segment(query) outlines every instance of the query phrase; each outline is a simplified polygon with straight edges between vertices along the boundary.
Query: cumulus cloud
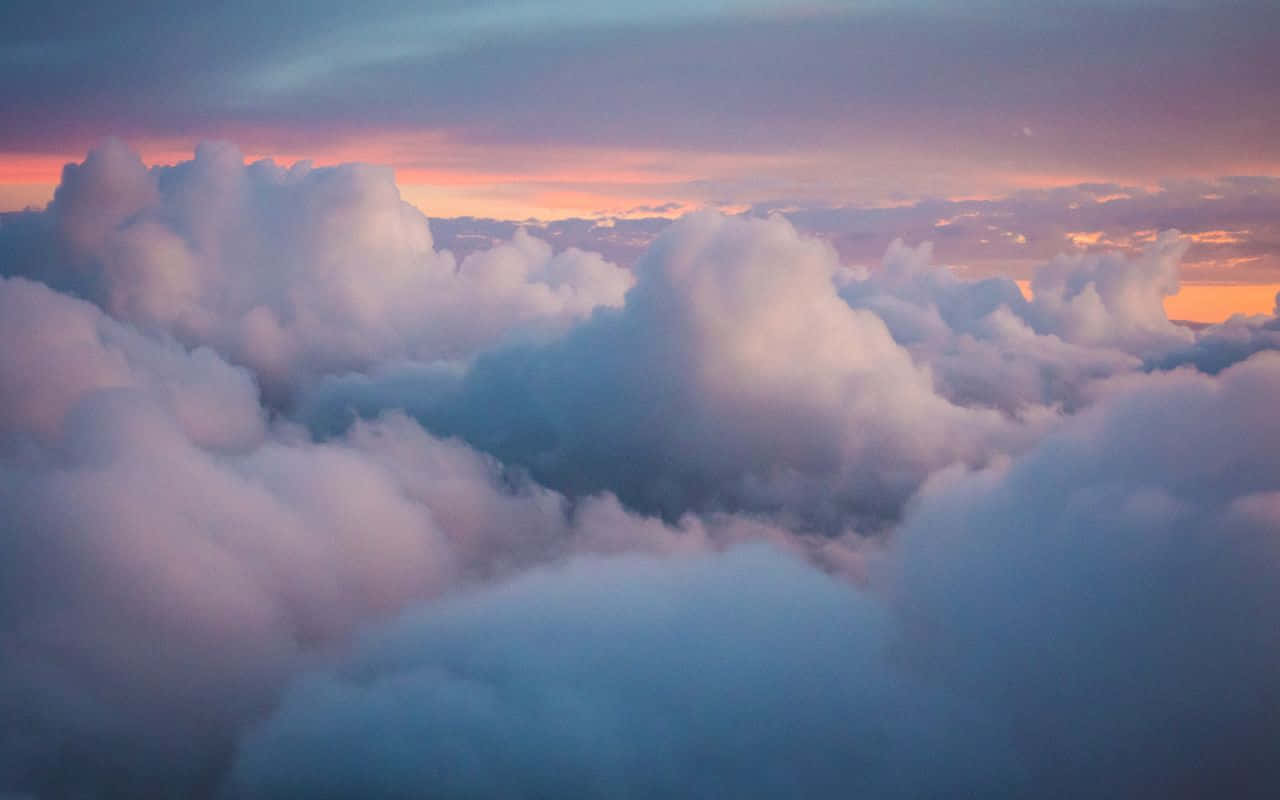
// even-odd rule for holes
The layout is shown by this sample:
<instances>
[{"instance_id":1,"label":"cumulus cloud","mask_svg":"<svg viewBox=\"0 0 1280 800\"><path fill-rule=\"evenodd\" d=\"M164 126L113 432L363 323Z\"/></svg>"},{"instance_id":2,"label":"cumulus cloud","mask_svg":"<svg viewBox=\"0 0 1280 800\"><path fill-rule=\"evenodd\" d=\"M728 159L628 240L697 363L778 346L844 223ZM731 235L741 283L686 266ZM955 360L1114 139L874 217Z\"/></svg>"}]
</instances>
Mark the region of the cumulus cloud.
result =
<instances>
[{"instance_id":1,"label":"cumulus cloud","mask_svg":"<svg viewBox=\"0 0 1280 800\"><path fill-rule=\"evenodd\" d=\"M538 573L497 589L407 617L368 639L342 668L303 679L290 690L276 715L244 740L232 774L230 796L517 797L756 797L919 796L919 789L998 788L980 727L967 740L942 730L928 694L891 666L885 609L872 599L774 551L753 548L718 558L664 563L644 560L582 561L563 571Z\"/></svg>"},{"instance_id":2,"label":"cumulus cloud","mask_svg":"<svg viewBox=\"0 0 1280 800\"><path fill-rule=\"evenodd\" d=\"M201 446L232 449L254 443L262 437L264 421L255 384L247 372L230 366L205 347L189 353L171 340L153 339L103 314L92 305L21 278L0 279L0 396L0 435L11 437L22 435L53 441L62 433L62 423L85 395L112 388L132 388L141 390L172 413L188 437Z\"/></svg>"},{"instance_id":3,"label":"cumulus cloud","mask_svg":"<svg viewBox=\"0 0 1280 800\"><path fill-rule=\"evenodd\" d=\"M1118 255L1089 255L1059 256L1036 272L1031 285L1034 300L1032 310L1044 328L1061 332L1066 340L1088 344L1112 344L1127 351L1141 354L1167 350L1185 344L1194 338L1192 331L1169 322L1163 307L1163 298L1177 293L1179 263L1189 244L1173 230L1163 233L1136 258L1128 259Z\"/></svg>"},{"instance_id":4,"label":"cumulus cloud","mask_svg":"<svg viewBox=\"0 0 1280 800\"><path fill-rule=\"evenodd\" d=\"M1162 307L1163 298L1177 290L1180 260L1189 242L1175 231L1168 231L1132 258L1119 254L1061 256L1035 269L1030 300L1010 278L962 279L951 270L933 263L933 248L928 242L913 248L898 240L891 242L878 269L862 274L845 274L839 293L852 307L870 309L886 322L896 341L909 349L916 360L933 368L941 391L960 404L990 406L1012 412L1039 404L1075 408L1083 402L1081 392L1094 380L1136 370L1145 358L1165 357L1185 349L1197 338L1192 331L1169 321Z\"/></svg>"},{"instance_id":5,"label":"cumulus cloud","mask_svg":"<svg viewBox=\"0 0 1280 800\"><path fill-rule=\"evenodd\" d=\"M1215 379L1189 371L1123 379L1110 395L1007 467L973 475L939 475L921 497L896 538L890 585L906 631L902 655L963 695L987 704L1016 735L1018 756L1038 780L1038 796L1266 796L1280 781L1274 758L1280 691L1274 668L1280 653L1276 614L1280 548L1278 429L1268 400L1280 389L1280 355L1269 352L1227 370Z\"/></svg>"},{"instance_id":6,"label":"cumulus cloud","mask_svg":"<svg viewBox=\"0 0 1280 800\"><path fill-rule=\"evenodd\" d=\"M930 472L954 462L978 464L995 452L1007 452L1053 419L1054 409L1079 407L1090 382L1139 369L1144 355L1184 348L1196 335L1166 319L1161 302L1175 287L1185 241L1171 230L1137 256L1063 256L1038 270L1031 301L1007 278L967 281L932 263L932 249L892 243L879 269L863 275L844 267L828 244L798 233L784 218L745 219L702 213L672 224L635 267L638 281L621 311L600 314L555 343L486 354L451 384L451 374L436 368L398 368L379 376L330 380L308 397L303 413L321 426L341 421L348 409L411 408L432 428L459 435L502 458L527 465L538 479L576 495L609 489L639 508L675 516L687 510L725 509L777 513L792 524L881 526Z\"/></svg>"},{"instance_id":7,"label":"cumulus cloud","mask_svg":"<svg viewBox=\"0 0 1280 800\"><path fill-rule=\"evenodd\" d=\"M930 247L892 243L878 267L861 271L785 220L695 214L669 226L629 271L519 231L460 260L435 248L426 220L400 201L387 174L367 167L248 166L227 146L202 147L192 162L151 170L111 143L68 170L51 209L5 218L1 227L0 352L0 790L43 797L652 796L1267 796L1274 793L1280 632L1280 433L1271 406L1280 389L1276 318L1240 318L1197 332L1169 323L1159 301L1176 283L1187 238L1163 233L1137 252L1064 256L1042 265L1029 300L1007 279L972 280L935 262Z\"/></svg>"},{"instance_id":8,"label":"cumulus cloud","mask_svg":"<svg viewBox=\"0 0 1280 800\"><path fill-rule=\"evenodd\" d=\"M365 368L386 358L462 359L511 335L554 335L599 305L618 305L632 281L630 273L593 254L570 248L554 254L548 244L520 231L509 241L457 261L451 253L435 250L427 218L400 198L390 170L360 164L318 169L304 163L286 170L268 161L245 165L239 151L229 144L201 144L192 161L148 169L124 144L108 140L80 164L68 165L51 207L16 230L0 248L16 254L4 268L92 299L115 317L146 330L167 332L188 345L204 344L253 369L268 390L280 397L311 375Z\"/></svg>"},{"instance_id":9,"label":"cumulus cloud","mask_svg":"<svg viewBox=\"0 0 1280 800\"><path fill-rule=\"evenodd\" d=\"M527 465L537 478L576 495L610 490L637 507L676 516L687 510L775 510L799 523L837 525L860 516L869 524L889 516L930 470L953 462L980 463L998 440L1007 447L1018 434L1013 423L993 410L954 405L936 392L929 372L916 364L875 313L850 307L836 292L835 278L843 270L833 250L822 241L802 236L784 219L744 220L706 212L675 222L636 266L637 282L621 310L600 312L559 341L543 346L504 349L481 357L453 388L440 389L439 372L425 373L408 398L396 393L394 375L380 384L361 379L329 382L310 402L307 414L340 414L353 394L356 405L416 408L430 427L459 435L502 458Z\"/></svg>"},{"instance_id":10,"label":"cumulus cloud","mask_svg":"<svg viewBox=\"0 0 1280 800\"><path fill-rule=\"evenodd\" d=\"M857 554L837 541L809 543L758 522L731 518L685 519L675 528L631 514L608 495L571 502L462 444L433 437L401 414L353 427L342 437L318 444L288 420L269 422L250 374L203 347L188 351L169 338L143 335L86 302L20 278L0 279L0 413L0 508L0 682L5 725L0 730L0 787L28 789L50 797L204 793L210 790L238 730L270 707L277 690L295 670L324 658L362 625L450 589L492 580L578 552L712 552L736 541L765 538L823 561L836 571L855 569Z\"/></svg>"},{"instance_id":11,"label":"cumulus cloud","mask_svg":"<svg viewBox=\"0 0 1280 800\"><path fill-rule=\"evenodd\" d=\"M1212 377L1183 372L1130 383L1007 465L975 473L938 475L917 501L863 590L761 549L693 562L584 562L412 614L367 639L347 663L296 682L271 720L243 740L232 778L233 796L585 796L869 796L1124 797L1267 796L1280 780L1274 760L1280 705L1278 605L1280 580L1280 448L1268 401L1280 388L1280 356L1268 354Z\"/></svg>"}]
</instances>

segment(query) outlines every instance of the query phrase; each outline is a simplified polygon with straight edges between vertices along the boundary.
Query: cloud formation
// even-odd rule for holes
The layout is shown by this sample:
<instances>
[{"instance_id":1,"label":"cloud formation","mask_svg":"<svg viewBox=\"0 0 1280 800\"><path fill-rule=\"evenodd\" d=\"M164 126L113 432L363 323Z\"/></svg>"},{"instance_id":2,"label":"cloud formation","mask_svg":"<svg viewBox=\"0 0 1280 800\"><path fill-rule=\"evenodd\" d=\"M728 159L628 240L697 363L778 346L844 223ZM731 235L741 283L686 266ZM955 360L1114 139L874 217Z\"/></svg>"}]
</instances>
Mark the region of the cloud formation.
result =
<instances>
[{"instance_id":1,"label":"cloud formation","mask_svg":"<svg viewBox=\"0 0 1280 800\"><path fill-rule=\"evenodd\" d=\"M930 472L955 462L979 465L996 454L1014 452L1061 409L1079 407L1089 382L1139 369L1143 358L1185 349L1196 334L1167 320L1160 302L1177 287L1178 264L1186 245L1176 232L1167 232L1135 257L1084 255L1058 258L1038 269L1031 301L1008 279L966 281L931 263L931 248L892 243L879 269L867 275L844 267L826 242L801 235L784 218L730 218L705 211L670 225L636 266L637 283L620 311L602 312L554 343L486 353L463 375L422 367L327 380L309 396L301 413L322 429L342 422L349 410L411 409L431 428L461 436L486 451L529 467L535 478L575 495L610 490L632 505L673 518L689 509L772 513L797 526L877 528L896 517L902 504Z\"/></svg>"},{"instance_id":2,"label":"cloud formation","mask_svg":"<svg viewBox=\"0 0 1280 800\"><path fill-rule=\"evenodd\" d=\"M281 397L310 376L361 368L392 358L462 359L511 335L554 335L601 304L618 305L631 282L631 275L594 254L572 249L554 253L546 243L518 230L511 240L457 261L450 253L435 251L426 217L401 200L389 170L361 165L314 169L304 162L287 170L265 161L246 166L238 150L226 144L202 144L192 161L149 169L121 143L108 140L79 165L69 165L51 207L0 231L0 249L14 254L4 271L26 275L93 300L113 315L144 330L167 332L187 345L208 344L255 371L267 390Z\"/></svg>"},{"instance_id":3,"label":"cloud formation","mask_svg":"<svg viewBox=\"0 0 1280 800\"><path fill-rule=\"evenodd\" d=\"M372 637L339 669L298 682L272 720L244 741L232 782L241 796L410 796L425 786L442 796L620 796L914 796L962 793L989 796L1262 796L1280 780L1273 760L1279 702L1277 619L1277 432L1265 400L1280 389L1280 356L1268 354L1212 378L1182 372L1128 385L1007 466L972 474L943 473L920 497L878 567L870 589L860 591L764 550L690 563L585 562L412 615Z\"/></svg>"},{"instance_id":4,"label":"cloud formation","mask_svg":"<svg viewBox=\"0 0 1280 800\"><path fill-rule=\"evenodd\" d=\"M982 730L967 740L935 727L940 720L922 690L891 666L885 608L848 586L768 549L750 549L717 558L667 563L645 560L581 561L562 571L535 573L503 587L406 618L364 641L354 657L335 671L308 677L291 688L276 715L244 740L231 777L233 797L279 797L298 793L316 797L374 796L579 797L756 797L919 796L920 789L998 788L1001 778L987 778Z\"/></svg>"},{"instance_id":5,"label":"cloud formation","mask_svg":"<svg viewBox=\"0 0 1280 800\"><path fill-rule=\"evenodd\" d=\"M339 419L345 406L414 408L429 427L457 434L504 459L527 465L536 478L576 495L609 490L636 506L675 517L687 510L775 510L797 522L838 528L859 516L866 525L889 516L931 470L953 462L979 463L997 446L1008 446L1018 434L1009 420L990 409L957 406L936 393L930 376L893 337L881 318L842 301L834 282L842 267L829 245L800 235L784 219L745 220L704 212L673 223L635 267L637 281L622 310L601 312L550 345L500 350L481 357L457 383L430 393L439 376L426 373L404 396L397 391L398 376L328 381L311 403Z\"/></svg>"},{"instance_id":6,"label":"cloud formation","mask_svg":"<svg viewBox=\"0 0 1280 800\"><path fill-rule=\"evenodd\" d=\"M341 643L356 627L453 587L497 578L574 551L716 549L718 540L771 535L761 525L730 520L688 521L679 532L629 515L605 496L575 506L461 444L436 439L400 415L357 426L341 439L317 444L291 422L268 423L249 374L202 348L188 353L170 340L148 338L103 315L94 306L21 279L0 281L4 355L0 367L5 428L0 441L0 504L5 510L0 547L0 680L6 723L0 742L0 783L53 795L206 791L238 727L269 706L273 693L289 674Z\"/></svg>"},{"instance_id":7,"label":"cloud formation","mask_svg":"<svg viewBox=\"0 0 1280 800\"><path fill-rule=\"evenodd\" d=\"M1188 238L1168 231L1134 252L1071 254L1041 264L1030 300L1008 279L973 280L935 263L930 246L893 243L871 270L845 264L833 246L782 219L693 214L668 226L630 269L520 233L460 260L435 248L426 220L399 200L387 174L356 165L322 170L248 165L228 146L203 147L192 162L151 170L111 143L68 171L54 206L0 223L0 414L0 791L44 797L766 796L1269 796L1275 792L1280 657L1280 427L1271 408L1280 386L1276 317L1239 318L1197 332L1168 322L1159 301L1175 286Z\"/></svg>"},{"instance_id":8,"label":"cloud formation","mask_svg":"<svg viewBox=\"0 0 1280 800\"><path fill-rule=\"evenodd\" d=\"M369 637L342 666L297 681L272 719L243 740L231 781L237 796L410 797L423 790L439 796L860 796L1129 797L1266 796L1280 780L1274 757L1280 722L1278 591L1280 572L1280 443L1268 401L1280 388L1280 355L1266 354L1213 377L1184 372L1129 382L1010 464L975 473L943 472L921 494L875 568L868 588L857 589L765 549L688 562L586 561L416 612Z\"/></svg>"}]
</instances>

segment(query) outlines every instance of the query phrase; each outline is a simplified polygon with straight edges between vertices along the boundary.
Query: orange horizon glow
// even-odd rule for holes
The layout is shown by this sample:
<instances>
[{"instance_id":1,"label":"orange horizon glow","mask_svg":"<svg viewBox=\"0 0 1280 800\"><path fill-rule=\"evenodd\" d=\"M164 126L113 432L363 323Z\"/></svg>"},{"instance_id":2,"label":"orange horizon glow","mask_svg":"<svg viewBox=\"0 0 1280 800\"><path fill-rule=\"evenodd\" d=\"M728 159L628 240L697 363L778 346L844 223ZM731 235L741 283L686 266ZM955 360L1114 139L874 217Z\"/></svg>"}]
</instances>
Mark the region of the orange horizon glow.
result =
<instances>
[{"instance_id":1,"label":"orange horizon glow","mask_svg":"<svg viewBox=\"0 0 1280 800\"><path fill-rule=\"evenodd\" d=\"M418 134L411 138L379 136L310 149L305 155L291 152L292 148L250 148L243 151L246 162L269 160L286 167L303 161L322 166L354 162L390 166L404 197L430 216L481 216L494 218L556 220L572 217L623 216L632 208L678 203L680 213L705 205L705 199L690 193L688 185L708 175L731 169L775 167L788 159L770 156L744 156L635 149L574 149L503 147L467 147L445 136ZM0 210L12 211L49 202L66 164L83 162L84 153L0 153ZM168 165L192 159L194 142L159 140L129 143L147 165Z\"/></svg>"},{"instance_id":2,"label":"orange horizon glow","mask_svg":"<svg viewBox=\"0 0 1280 800\"><path fill-rule=\"evenodd\" d=\"M856 154L829 149L798 152L715 152L662 148L558 146L470 141L446 130L385 130L301 143L282 130L256 129L220 130L217 138L248 143L243 150L247 162L268 159L285 166L306 160L319 166L356 162L390 166L408 199L429 215L551 220L618 215L636 207L679 203L681 212L717 203L725 194L720 184L731 186L732 200L746 204L776 200L775 191L803 199L815 184L827 184L836 194L865 207L893 207L904 203L866 171L870 151ZM907 165L872 157L870 163L902 172L912 167L947 177L940 183L915 175L930 190L923 193L958 200L994 200L1021 189L1044 189L1120 181L1149 190L1160 188L1149 176L1118 176L1076 171L982 169L973 174L958 175L914 157ZM0 210L17 210L32 204L32 199L51 195L65 164L83 161L84 150L73 153L0 152ZM171 164L190 159L200 138L128 138L128 142L147 164ZM1280 175L1280 164L1250 164L1221 174ZM761 189L752 182L763 174L777 177L776 185ZM973 191L958 193L946 189L968 183ZM1175 170L1180 177L1213 177L1179 170ZM861 148L874 148L874 143L862 142Z\"/></svg>"},{"instance_id":3,"label":"orange horizon glow","mask_svg":"<svg viewBox=\"0 0 1280 800\"><path fill-rule=\"evenodd\" d=\"M256 148L245 151L245 162L271 160L285 166L305 161L322 166L352 162L390 165L403 198L429 216L552 221L574 217L627 216L630 210L644 208L643 216L674 217L715 203L689 192L689 184L727 171L791 166L813 167L811 160L796 156L724 154L609 148L587 149L533 148L514 146L467 146L440 132L377 135L312 149L311 157L296 155L289 149ZM1184 282L1179 293L1164 301L1169 318L1204 323L1220 322L1234 314L1272 314L1280 284L1220 284ZM47 205L67 163L81 163L84 154L0 153L0 212ZM151 140L130 144L148 165L173 164L191 159L195 148L192 140ZM1049 188L1102 180L1097 175L1025 173L1004 176L1021 188ZM1195 242L1234 243L1243 231L1215 230L1190 235ZM1066 235L1079 245L1122 244L1108 240L1101 231L1073 231ZM666 213L646 210L674 203ZM1017 281L1028 295L1027 281ZM981 193L968 198L995 198Z\"/></svg>"}]
</instances>

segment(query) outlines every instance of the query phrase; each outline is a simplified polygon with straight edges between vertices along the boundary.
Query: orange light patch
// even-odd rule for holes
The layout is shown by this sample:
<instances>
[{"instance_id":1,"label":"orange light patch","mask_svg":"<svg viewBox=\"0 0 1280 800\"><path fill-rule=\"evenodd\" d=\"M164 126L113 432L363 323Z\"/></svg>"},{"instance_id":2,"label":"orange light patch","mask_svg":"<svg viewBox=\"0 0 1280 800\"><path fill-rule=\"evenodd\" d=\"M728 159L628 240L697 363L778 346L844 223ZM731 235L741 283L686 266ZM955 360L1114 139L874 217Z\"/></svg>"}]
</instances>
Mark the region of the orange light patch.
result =
<instances>
[{"instance_id":1,"label":"orange light patch","mask_svg":"<svg viewBox=\"0 0 1280 800\"><path fill-rule=\"evenodd\" d=\"M1231 244L1243 242L1249 234L1249 230L1214 230L1186 234L1193 242L1209 244Z\"/></svg>"},{"instance_id":2,"label":"orange light patch","mask_svg":"<svg viewBox=\"0 0 1280 800\"><path fill-rule=\"evenodd\" d=\"M20 183L6 184L0 183L0 212L21 211L29 208L42 209L52 200L56 184L50 183Z\"/></svg>"},{"instance_id":3,"label":"orange light patch","mask_svg":"<svg viewBox=\"0 0 1280 800\"><path fill-rule=\"evenodd\" d=\"M1252 315L1271 315L1275 309L1277 292L1280 292L1280 284L1223 284L1182 282L1178 294L1165 298L1164 305L1169 319L1201 323L1220 323L1235 314ZM1032 299L1030 280L1017 280L1016 283L1026 299Z\"/></svg>"},{"instance_id":4,"label":"orange light patch","mask_svg":"<svg viewBox=\"0 0 1280 800\"><path fill-rule=\"evenodd\" d=\"M1078 247L1086 247L1095 246L1106 240L1105 232L1101 231L1075 231L1065 233L1066 238L1074 245Z\"/></svg>"},{"instance_id":5,"label":"orange light patch","mask_svg":"<svg viewBox=\"0 0 1280 800\"><path fill-rule=\"evenodd\" d=\"M1261 314L1270 315L1275 309L1276 294L1280 289L1280 284L1260 284L1238 285L1183 283L1179 293L1165 300L1166 312L1170 318L1198 322L1214 323L1223 321L1234 314L1255 315Z\"/></svg>"}]
</instances>

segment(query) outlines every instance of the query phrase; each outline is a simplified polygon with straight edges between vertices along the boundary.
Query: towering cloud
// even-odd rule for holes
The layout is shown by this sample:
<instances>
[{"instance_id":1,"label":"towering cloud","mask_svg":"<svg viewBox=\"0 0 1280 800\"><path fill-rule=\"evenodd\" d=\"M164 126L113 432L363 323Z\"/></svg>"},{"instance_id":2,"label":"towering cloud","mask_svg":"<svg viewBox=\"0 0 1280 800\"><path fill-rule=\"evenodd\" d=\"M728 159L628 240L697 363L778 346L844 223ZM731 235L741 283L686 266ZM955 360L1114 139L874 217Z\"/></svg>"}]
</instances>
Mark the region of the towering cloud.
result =
<instances>
[{"instance_id":1,"label":"towering cloud","mask_svg":"<svg viewBox=\"0 0 1280 800\"><path fill-rule=\"evenodd\" d=\"M505 459L528 465L536 477L579 495L609 489L636 506L674 516L688 509L748 509L779 512L802 523L837 526L859 518L871 526L892 513L929 471L956 460L979 464L998 442L1006 445L1015 438L1014 424L993 411L957 406L937 394L931 379L874 313L851 308L837 293L834 281L841 268L833 250L819 241L801 236L784 219L743 220L703 212L673 224L636 266L637 282L622 310L601 312L556 343L502 350L480 358L459 384L433 403L420 380L414 399L388 394L360 379L330 385L318 402L340 412L349 392L367 394L356 403L419 408L427 425L458 434Z\"/></svg>"},{"instance_id":2,"label":"towering cloud","mask_svg":"<svg viewBox=\"0 0 1280 800\"><path fill-rule=\"evenodd\" d=\"M1136 257L1090 256L1057 259L1038 270L1031 302L1010 279L966 281L931 263L931 248L892 243L879 270L862 276L842 266L829 245L797 233L783 218L737 219L704 212L672 225L636 265L637 283L620 311L602 312L556 343L502 350L479 359L456 386L440 369L400 369L372 380L362 377L330 381L309 397L308 417L339 422L347 409L411 408L432 428L457 434L502 458L528 465L537 478L576 495L609 489L639 507L673 516L690 509L752 510L779 514L795 524L834 528L850 524L873 528L896 516L901 504L931 471L957 461L979 465L993 453L1010 451L1052 418L1052 407L1079 407L1089 382L1140 368L1145 353L1166 354L1191 344L1194 333L1167 320L1160 303L1175 286L1182 241L1170 231Z\"/></svg>"},{"instance_id":3,"label":"towering cloud","mask_svg":"<svg viewBox=\"0 0 1280 800\"><path fill-rule=\"evenodd\" d=\"M69 165L51 208L35 224L0 230L0 250L13 254L3 271L39 279L95 301L115 317L146 330L167 332L188 345L207 344L254 371L274 398L286 397L305 378L338 370L362 369L389 358L462 359L510 335L554 335L601 304L618 305L632 281L630 274L595 255L572 249L554 255L548 245L521 231L507 243L457 261L450 253L434 251L427 218L400 198L390 170L360 165L316 169L304 163L287 170L265 161L246 166L239 151L227 144L202 144L191 162L149 169L121 143L109 140L79 165Z\"/></svg>"}]
</instances>

